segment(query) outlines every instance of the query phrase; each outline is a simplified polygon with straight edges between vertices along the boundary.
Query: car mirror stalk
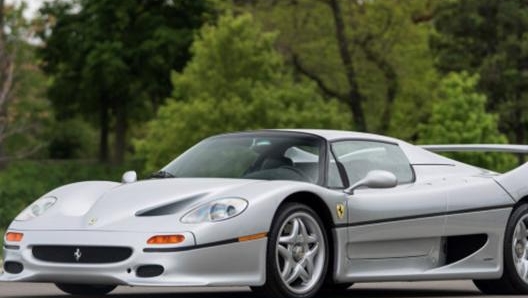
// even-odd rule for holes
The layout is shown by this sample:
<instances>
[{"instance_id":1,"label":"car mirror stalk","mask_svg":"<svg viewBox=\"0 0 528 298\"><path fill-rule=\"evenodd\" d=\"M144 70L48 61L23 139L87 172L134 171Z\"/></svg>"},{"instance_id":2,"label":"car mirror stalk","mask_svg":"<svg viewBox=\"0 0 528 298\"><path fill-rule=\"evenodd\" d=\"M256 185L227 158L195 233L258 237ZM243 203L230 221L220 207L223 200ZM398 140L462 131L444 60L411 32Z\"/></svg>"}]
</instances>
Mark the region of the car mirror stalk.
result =
<instances>
[{"instance_id":1,"label":"car mirror stalk","mask_svg":"<svg viewBox=\"0 0 528 298\"><path fill-rule=\"evenodd\" d=\"M387 171L381 170L375 170L368 172L366 176L358 181L348 188L343 191L351 196L354 192L354 190L360 187L365 186L371 188L391 188L396 186L398 182L396 176L392 173Z\"/></svg>"}]
</instances>

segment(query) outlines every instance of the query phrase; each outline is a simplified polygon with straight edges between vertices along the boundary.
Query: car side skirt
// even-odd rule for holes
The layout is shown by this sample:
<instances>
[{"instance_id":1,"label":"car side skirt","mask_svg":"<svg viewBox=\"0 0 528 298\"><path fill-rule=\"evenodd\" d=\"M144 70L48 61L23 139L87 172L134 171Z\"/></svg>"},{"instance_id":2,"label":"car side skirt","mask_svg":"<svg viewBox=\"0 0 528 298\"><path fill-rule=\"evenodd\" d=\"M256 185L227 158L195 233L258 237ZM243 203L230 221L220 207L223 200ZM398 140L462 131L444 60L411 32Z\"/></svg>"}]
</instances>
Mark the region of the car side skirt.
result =
<instances>
[{"instance_id":1,"label":"car side skirt","mask_svg":"<svg viewBox=\"0 0 528 298\"><path fill-rule=\"evenodd\" d=\"M502 275L503 267L503 254L504 230L511 212L512 207L475 212L448 214L442 217L445 222L445 229L441 235L428 235L410 232L405 235L398 234L404 230L409 231L409 227L419 227L425 223L431 222L431 218L417 218L347 227L338 227L333 230L333 236L336 241L334 249L335 258L334 267L334 280L338 282L360 282L428 280L467 279L491 279L498 278ZM466 236L470 239L479 239L481 235L486 235L486 240L481 242L480 247L475 247L475 251L460 259L454 261L447 258L448 250L448 240L458 236ZM419 251L419 246L429 245L430 249L424 253L406 257L397 256L384 258L375 256L376 246L392 245L396 251L403 247L413 250ZM386 241L377 241L374 235L380 231L394 231L394 238ZM354 249L353 255L349 252Z\"/></svg>"}]
</instances>

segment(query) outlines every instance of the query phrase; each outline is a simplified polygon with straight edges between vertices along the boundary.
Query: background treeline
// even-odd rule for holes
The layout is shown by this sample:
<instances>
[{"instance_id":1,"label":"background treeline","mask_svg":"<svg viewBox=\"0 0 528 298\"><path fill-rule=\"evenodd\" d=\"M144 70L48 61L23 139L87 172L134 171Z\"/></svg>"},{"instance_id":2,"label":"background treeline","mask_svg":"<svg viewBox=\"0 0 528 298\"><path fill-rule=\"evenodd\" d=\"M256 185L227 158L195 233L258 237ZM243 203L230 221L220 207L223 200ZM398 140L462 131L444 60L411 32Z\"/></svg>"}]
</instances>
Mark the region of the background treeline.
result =
<instances>
[{"instance_id":1,"label":"background treeline","mask_svg":"<svg viewBox=\"0 0 528 298\"><path fill-rule=\"evenodd\" d=\"M30 21L22 17L24 5L8 5L0 0L0 94L0 230L27 204L57 185L88 179L119 180L124 169L134 169L144 175L161 167L198 140L215 133L262 128L300 127L356 130L385 134L417 143L527 143L528 79L528 3L516 0L230 0L65 0L46 3ZM455 155L455 157L482 166L504 171L523 161L522 157L493 154Z\"/></svg>"}]
</instances>

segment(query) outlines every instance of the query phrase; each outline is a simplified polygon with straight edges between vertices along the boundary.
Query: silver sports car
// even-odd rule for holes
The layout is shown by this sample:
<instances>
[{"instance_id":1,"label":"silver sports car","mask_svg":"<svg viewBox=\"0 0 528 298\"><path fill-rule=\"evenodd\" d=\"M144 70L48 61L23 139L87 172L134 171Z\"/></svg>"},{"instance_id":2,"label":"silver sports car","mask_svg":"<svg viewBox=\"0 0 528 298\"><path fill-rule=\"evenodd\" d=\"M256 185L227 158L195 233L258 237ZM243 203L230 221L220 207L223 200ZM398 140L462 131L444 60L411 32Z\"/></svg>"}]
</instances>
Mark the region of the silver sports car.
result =
<instances>
[{"instance_id":1,"label":"silver sports car","mask_svg":"<svg viewBox=\"0 0 528 298\"><path fill-rule=\"evenodd\" d=\"M505 174L500 174L455 161L431 152L435 150L498 150L527 153L527 146L484 145L476 146L430 146L426 149L392 138L371 134L324 130L265 130L218 135L206 139L191 148L148 179L137 181L134 171L125 173L122 182L90 181L62 186L44 195L17 216L8 229L5 237L2 281L51 282L69 294L106 294L119 285L150 286L247 286L268 297L308 298L320 291L344 289L357 282L464 279L472 279L484 293L528 293L528 166L524 165Z\"/></svg>"}]
</instances>

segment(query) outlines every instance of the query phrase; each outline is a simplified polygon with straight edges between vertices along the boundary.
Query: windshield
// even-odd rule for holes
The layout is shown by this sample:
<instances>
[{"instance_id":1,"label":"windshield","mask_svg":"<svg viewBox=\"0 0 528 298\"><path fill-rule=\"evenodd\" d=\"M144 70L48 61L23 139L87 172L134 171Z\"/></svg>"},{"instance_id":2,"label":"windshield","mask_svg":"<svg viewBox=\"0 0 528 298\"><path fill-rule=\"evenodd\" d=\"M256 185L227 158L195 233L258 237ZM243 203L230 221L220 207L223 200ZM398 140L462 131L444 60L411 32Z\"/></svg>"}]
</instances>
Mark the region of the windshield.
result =
<instances>
[{"instance_id":1,"label":"windshield","mask_svg":"<svg viewBox=\"0 0 528 298\"><path fill-rule=\"evenodd\" d=\"M168 177L202 177L258 179L271 180L291 180L315 183L319 181L319 172L321 160L320 154L323 150L323 141L318 138L306 135L254 134L240 134L236 135L227 135L210 138L198 143L161 170Z\"/></svg>"}]
</instances>

